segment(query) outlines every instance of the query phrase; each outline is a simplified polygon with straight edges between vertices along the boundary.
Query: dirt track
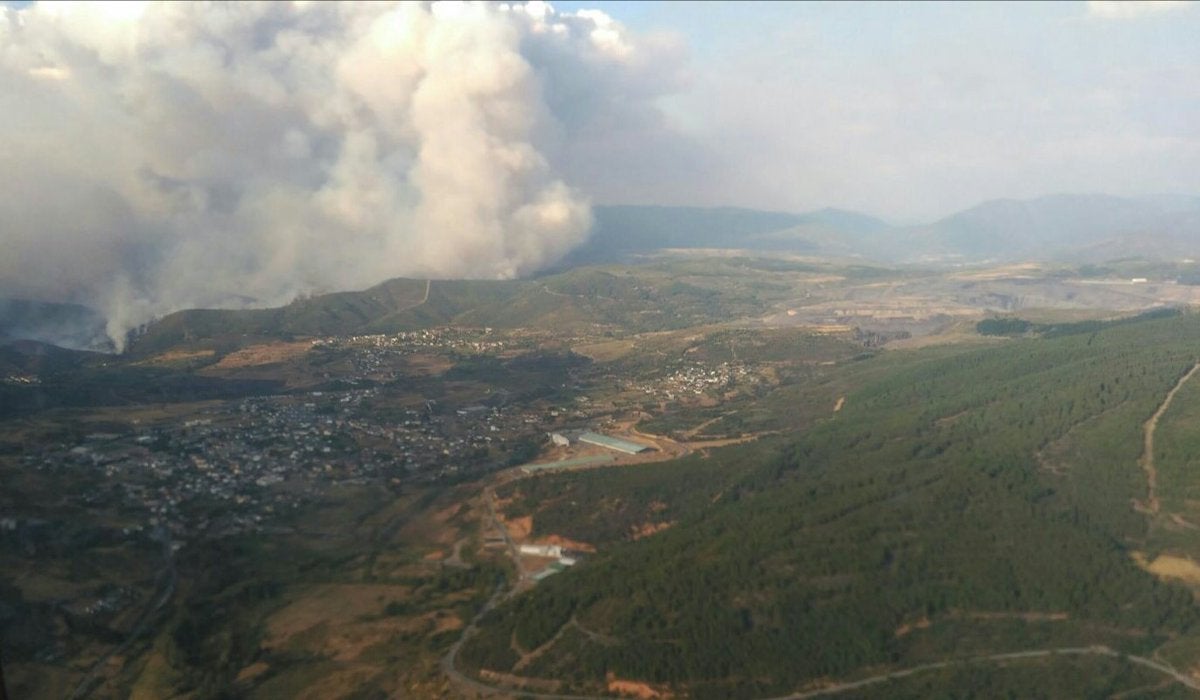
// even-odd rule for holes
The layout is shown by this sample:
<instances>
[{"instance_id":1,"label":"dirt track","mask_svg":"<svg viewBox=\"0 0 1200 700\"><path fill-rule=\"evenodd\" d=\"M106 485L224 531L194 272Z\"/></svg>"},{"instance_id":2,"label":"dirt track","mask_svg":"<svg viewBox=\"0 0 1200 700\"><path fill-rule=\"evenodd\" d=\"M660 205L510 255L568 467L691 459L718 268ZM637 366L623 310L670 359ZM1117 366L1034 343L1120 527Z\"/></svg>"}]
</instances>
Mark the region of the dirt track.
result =
<instances>
[{"instance_id":1,"label":"dirt track","mask_svg":"<svg viewBox=\"0 0 1200 700\"><path fill-rule=\"evenodd\" d=\"M1106 646L1097 645L1085 647L1067 647L1002 653L928 663L856 680L832 684L825 687L767 699L772 700L799 700L836 695L928 672L977 663L998 663L1068 656L1100 656L1120 660L1155 671L1192 690L1200 691L1200 682L1168 665L1145 657L1124 654ZM488 685L465 676L455 669L457 652L476 627L473 623L442 661L443 671L463 690L473 691L476 696L511 696L549 700L611 700L618 696L588 696L520 691ZM497 601L498 595L485 608L485 613Z\"/></svg>"},{"instance_id":2,"label":"dirt track","mask_svg":"<svg viewBox=\"0 0 1200 700\"><path fill-rule=\"evenodd\" d=\"M1067 647L1019 651L932 662L851 681L837 682L821 687L767 700L799 700L836 695L925 673L968 664L1009 662L1067 656L1097 656L1114 658L1155 671L1194 691L1200 691L1200 681L1168 665L1150 658L1124 654L1109 647L1097 645L1085 647ZM618 695L577 695L530 691L491 685L465 675L457 669L457 657L461 647L476 633L478 621L503 600L520 590L520 586L509 588L501 581L491 599L464 630L462 635L441 660L441 669L463 697L520 697L541 700L615 700ZM1153 461L1153 440L1158 421L1166 411L1175 395L1200 369L1200 361L1170 390L1157 410L1144 425L1144 453L1140 463L1146 471L1149 484L1148 505L1157 514L1159 507L1156 491L1156 474ZM485 497L493 525L505 535L512 555L517 563L520 582L525 576L506 528L496 518L494 495L487 493ZM697 443L678 443L662 436L643 434L631 425L627 429L636 436L656 441L664 440L689 452ZM1058 619L1058 614L1033 613L1039 619ZM543 652L549 644L536 651Z\"/></svg>"},{"instance_id":3,"label":"dirt track","mask_svg":"<svg viewBox=\"0 0 1200 700\"><path fill-rule=\"evenodd\" d=\"M1143 451L1139 463L1146 473L1148 485L1148 495L1142 509L1153 515L1157 514L1160 509L1160 504L1157 494L1157 473L1154 461L1154 435L1159 421L1168 409L1175 395L1200 369L1199 361L1175 385L1168 393L1161 404L1155 412L1144 424L1144 438Z\"/></svg>"}]
</instances>

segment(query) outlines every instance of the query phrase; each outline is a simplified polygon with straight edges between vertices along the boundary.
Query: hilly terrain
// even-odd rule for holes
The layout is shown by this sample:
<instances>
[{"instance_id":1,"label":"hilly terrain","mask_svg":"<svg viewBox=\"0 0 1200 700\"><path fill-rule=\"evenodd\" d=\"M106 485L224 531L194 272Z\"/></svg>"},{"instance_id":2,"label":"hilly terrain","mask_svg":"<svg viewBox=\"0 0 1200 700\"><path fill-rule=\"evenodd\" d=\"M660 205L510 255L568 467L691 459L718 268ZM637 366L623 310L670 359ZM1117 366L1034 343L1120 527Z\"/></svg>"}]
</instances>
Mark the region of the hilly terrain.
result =
<instances>
[{"instance_id":1,"label":"hilly terrain","mask_svg":"<svg viewBox=\"0 0 1200 700\"><path fill-rule=\"evenodd\" d=\"M589 476L547 475L516 482L500 492L516 514L530 513L534 533L552 531L601 547L589 565L560 575L488 612L461 652L462 663L476 678L510 687L591 696L612 692L614 679L659 693L692 697L774 697L875 678L869 697L919 696L947 686L967 695L1037 697L1106 695L1153 682L1144 672L1110 660L1040 659L1045 649L1099 649L1196 665L1200 609L1180 579L1183 569L1143 568L1147 562L1189 561L1200 553L1190 529L1198 513L1175 494L1172 514L1146 504L1147 480L1139 466L1144 421L1180 385L1189 397L1200 395L1200 385L1184 384L1199 357L1200 317L1194 315L1121 324L1061 326L1052 337L1014 341L989 349L893 354L844 367L839 375L850 387L836 411L784 439L728 455L715 465L683 461L630 477L616 471ZM581 515L618 507L654 522L670 512L668 528L652 537L631 539ZM955 663L1007 654L1030 659L1025 672L957 671ZM1167 459L1174 463L1195 458L1195 430ZM923 679L887 674L932 664ZM1044 678L1074 679L1052 691ZM788 403L767 399L777 412L788 411Z\"/></svg>"},{"instance_id":2,"label":"hilly terrain","mask_svg":"<svg viewBox=\"0 0 1200 700\"><path fill-rule=\"evenodd\" d=\"M675 327L703 317L703 297L712 289L679 287L667 268L646 272L616 284L602 265L651 263L666 250L675 254L718 250L751 256L777 255L842 266L856 264L937 267L1038 261L1066 265L1100 265L1127 260L1187 264L1200 246L1200 197L1162 196L1139 198L1063 194L1028 200L992 200L926 225L897 226L858 212L830 209L795 214L744 209L649 206L596 206L591 237L553 268L535 279L495 281L395 279L362 291L348 291L300 299L282 308L236 310L184 310L160 318L134 334L134 350L151 351L176 343L221 338L226 342L293 336L389 332L462 322L499 326L631 322L640 330ZM87 307L20 300L0 301L0 344L21 338L77 349L112 351L103 316ZM672 302L691 299L699 315L682 321L654 317L669 295ZM600 266L572 279L572 269Z\"/></svg>"},{"instance_id":3,"label":"hilly terrain","mask_svg":"<svg viewBox=\"0 0 1200 700\"><path fill-rule=\"evenodd\" d=\"M753 282L712 276L695 280L675 278L673 267L651 266L643 268L584 268L530 280L392 280L360 292L347 292L300 299L284 307L252 310L190 310L174 313L154 322L133 337L129 351L136 355L157 352L180 344L197 343L231 347L264 340L297 337L390 333L454 324L483 327L561 329L612 325L636 331L664 330L757 313L764 308L761 296L753 293Z\"/></svg>"},{"instance_id":4,"label":"hilly terrain","mask_svg":"<svg viewBox=\"0 0 1200 700\"><path fill-rule=\"evenodd\" d=\"M967 260L1009 260L1030 259L1093 262L1124 257L1145 257L1162 260L1189 256L1200 241L1200 199L1183 197L1134 199L1100 195L1074 195L1062 194L1027 200L995 200L986 202L933 223L911 228L904 233L917 255L928 258L944 256Z\"/></svg>"},{"instance_id":5,"label":"hilly terrain","mask_svg":"<svg viewBox=\"0 0 1200 700\"><path fill-rule=\"evenodd\" d=\"M366 290L309 297L275 309L183 311L148 325L121 355L81 352L26 340L0 346L0 637L10 689L20 697L525 697L782 698L839 694L852 697L1182 697L1200 687L1199 467L1198 266L1131 259L1102 265L880 266L771 252L677 250L648 254L636 263L589 266L512 281L393 280ZM604 448L588 432L634 444L628 452Z\"/></svg>"},{"instance_id":6,"label":"hilly terrain","mask_svg":"<svg viewBox=\"0 0 1200 700\"><path fill-rule=\"evenodd\" d=\"M815 257L863 259L878 262L908 262L1055 261L1082 264L1136 256L1162 261L1189 257L1200 242L1200 196L1155 196L1127 198L1098 194L1060 194L1025 200L1009 199L991 200L927 224L898 226L858 212L830 209L794 214L727 208L607 206L595 207L595 225L589 240L567 257L566 265L616 261L658 249L700 248L784 251Z\"/></svg>"}]
</instances>

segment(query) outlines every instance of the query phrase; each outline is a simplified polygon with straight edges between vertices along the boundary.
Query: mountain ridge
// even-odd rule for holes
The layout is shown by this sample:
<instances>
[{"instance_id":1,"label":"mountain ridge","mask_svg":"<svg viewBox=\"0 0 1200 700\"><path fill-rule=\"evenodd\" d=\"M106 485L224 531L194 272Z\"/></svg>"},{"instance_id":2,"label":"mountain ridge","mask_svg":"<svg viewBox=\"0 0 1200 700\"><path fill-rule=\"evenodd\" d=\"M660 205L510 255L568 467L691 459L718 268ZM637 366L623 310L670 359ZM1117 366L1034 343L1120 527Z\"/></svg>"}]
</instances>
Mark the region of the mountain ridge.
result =
<instances>
[{"instance_id":1,"label":"mountain ridge","mask_svg":"<svg viewBox=\"0 0 1200 700\"><path fill-rule=\"evenodd\" d=\"M987 200L928 223L898 226L866 213L829 207L800 213L774 212L732 207L596 206L596 222L591 237L565 259L564 266L610 262L664 248L729 248L771 252L792 252L816 256L854 257L887 262L970 262L1035 260L1085 263L1101 261L1102 257L1142 256L1172 258L1200 243L1200 195L1170 194L1124 197L1100 193L1056 193L1033 198L1000 198Z\"/></svg>"},{"instance_id":2,"label":"mountain ridge","mask_svg":"<svg viewBox=\"0 0 1200 700\"><path fill-rule=\"evenodd\" d=\"M1172 262L1191 259L1200 247L1200 195L1170 194L1128 198L1104 194L1059 193L1030 199L992 199L926 224L898 226L864 213L831 207L794 214L733 207L686 207L625 205L595 206L595 225L591 237L554 267L525 280L440 282L432 286L437 291L425 300L426 280L395 278L361 291L342 291L301 299L277 309L212 310L184 309L155 320L139 336L143 347L198 337L253 335L268 327L272 334L306 335L389 332L449 323L474 308L470 321L486 325L489 307L497 317L515 322L553 318L565 322L598 322L616 310L580 309L582 297L552 305L537 296L546 279L584 266L640 260L661 249L734 249L768 254L789 253L871 263L932 265L1033 261L1091 264L1130 257ZM24 300L0 300L0 344L26 338L78 349L111 351L102 314L83 306Z\"/></svg>"}]
</instances>

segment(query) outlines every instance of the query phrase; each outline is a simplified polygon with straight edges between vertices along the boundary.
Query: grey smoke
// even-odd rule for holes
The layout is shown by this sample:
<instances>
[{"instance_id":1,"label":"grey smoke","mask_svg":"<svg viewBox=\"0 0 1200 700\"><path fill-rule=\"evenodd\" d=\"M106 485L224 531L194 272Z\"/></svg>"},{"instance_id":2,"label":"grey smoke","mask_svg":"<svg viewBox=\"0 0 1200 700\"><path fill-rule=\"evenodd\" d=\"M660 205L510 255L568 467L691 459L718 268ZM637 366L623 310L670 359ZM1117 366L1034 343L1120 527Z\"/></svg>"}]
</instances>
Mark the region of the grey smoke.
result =
<instances>
[{"instance_id":1,"label":"grey smoke","mask_svg":"<svg viewBox=\"0 0 1200 700\"><path fill-rule=\"evenodd\" d=\"M303 293L363 287L394 276L506 278L523 275L555 261L584 239L591 223L588 197L564 180L554 165L571 161L561 147L591 125L579 104L615 123L653 120L655 98L677 86L663 69L677 63L678 47L631 35L601 12L558 13L546 4L239 3L52 3L0 10L0 171L8 174L0 198L0 296L86 303L108 315L108 333L119 347L128 329L183 307L281 304Z\"/></svg>"}]
</instances>

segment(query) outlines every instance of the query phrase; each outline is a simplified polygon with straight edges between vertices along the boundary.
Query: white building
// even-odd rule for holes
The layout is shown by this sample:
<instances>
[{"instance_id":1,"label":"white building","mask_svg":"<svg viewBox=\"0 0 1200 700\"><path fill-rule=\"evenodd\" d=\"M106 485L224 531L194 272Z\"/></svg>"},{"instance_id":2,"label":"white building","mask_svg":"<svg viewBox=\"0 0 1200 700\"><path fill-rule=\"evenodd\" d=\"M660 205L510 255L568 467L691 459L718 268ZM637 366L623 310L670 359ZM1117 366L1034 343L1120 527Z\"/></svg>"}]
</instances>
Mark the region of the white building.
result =
<instances>
[{"instance_id":1,"label":"white building","mask_svg":"<svg viewBox=\"0 0 1200 700\"><path fill-rule=\"evenodd\" d=\"M544 557L557 558L562 557L562 548L558 545L547 545L521 544L518 549L519 553L523 555Z\"/></svg>"}]
</instances>

